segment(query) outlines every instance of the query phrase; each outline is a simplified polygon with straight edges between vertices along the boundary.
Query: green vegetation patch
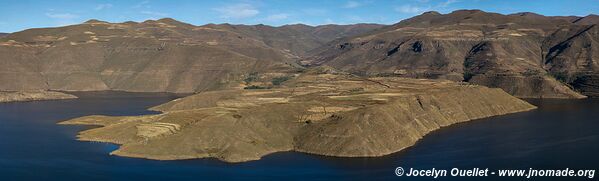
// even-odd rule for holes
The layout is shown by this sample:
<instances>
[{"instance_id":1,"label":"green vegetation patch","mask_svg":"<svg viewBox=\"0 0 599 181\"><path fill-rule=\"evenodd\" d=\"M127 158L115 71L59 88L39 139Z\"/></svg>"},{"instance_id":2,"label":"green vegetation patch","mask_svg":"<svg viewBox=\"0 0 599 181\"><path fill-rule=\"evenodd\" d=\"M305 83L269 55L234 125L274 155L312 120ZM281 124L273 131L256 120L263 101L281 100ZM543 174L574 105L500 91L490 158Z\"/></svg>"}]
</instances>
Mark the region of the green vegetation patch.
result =
<instances>
[{"instance_id":1,"label":"green vegetation patch","mask_svg":"<svg viewBox=\"0 0 599 181\"><path fill-rule=\"evenodd\" d=\"M250 84L249 83L254 81L257 80L258 76L258 73L257 72L253 72L249 74L247 78L244 79L244 81L246 84Z\"/></svg>"},{"instance_id":2,"label":"green vegetation patch","mask_svg":"<svg viewBox=\"0 0 599 181\"><path fill-rule=\"evenodd\" d=\"M271 80L273 81L271 81L273 85L280 85L284 82L291 79L291 77L289 76L285 76L283 77L276 77Z\"/></svg>"},{"instance_id":3,"label":"green vegetation patch","mask_svg":"<svg viewBox=\"0 0 599 181\"><path fill-rule=\"evenodd\" d=\"M244 89L269 89L269 87L258 86L256 85L252 85L250 86L244 87Z\"/></svg>"}]
</instances>

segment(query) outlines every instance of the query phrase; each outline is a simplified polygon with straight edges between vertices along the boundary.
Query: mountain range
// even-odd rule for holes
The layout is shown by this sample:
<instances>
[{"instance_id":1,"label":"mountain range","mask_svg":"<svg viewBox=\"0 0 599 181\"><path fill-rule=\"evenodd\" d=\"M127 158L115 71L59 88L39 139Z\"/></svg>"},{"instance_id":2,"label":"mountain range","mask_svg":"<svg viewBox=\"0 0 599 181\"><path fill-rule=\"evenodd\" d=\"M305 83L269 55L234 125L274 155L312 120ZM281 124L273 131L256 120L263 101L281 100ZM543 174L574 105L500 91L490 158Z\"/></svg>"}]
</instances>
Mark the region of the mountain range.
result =
<instances>
[{"instance_id":1,"label":"mountain range","mask_svg":"<svg viewBox=\"0 0 599 181\"><path fill-rule=\"evenodd\" d=\"M447 14L429 12L360 36L340 39L330 43L327 48L322 49L309 59L304 61L304 65L328 65L346 71L361 75L390 76L404 76L420 78L443 78L458 81L465 81L491 87L498 87L513 95L520 97L565 97L574 98L583 96L571 89L577 90L586 95L598 95L597 78L599 51L599 40L596 14L585 17L548 17L532 13L521 13L505 15L474 10L460 10Z\"/></svg>"},{"instance_id":2,"label":"mountain range","mask_svg":"<svg viewBox=\"0 0 599 181\"><path fill-rule=\"evenodd\" d=\"M235 87L250 74L258 72L263 76L293 73L302 68L295 63L308 50L324 45L327 41L344 36L349 36L369 31L382 25L361 24L355 25L330 25L314 27L303 25L292 25L277 27L262 25L249 26L228 24L196 26L166 18L155 21L112 23L95 20L90 20L82 24L56 28L31 29L10 34L0 40L0 53L4 58L0 61L4 65L0 69L0 89L5 90L43 89L80 91L103 90L117 90L141 92L190 92Z\"/></svg>"},{"instance_id":3,"label":"mountain range","mask_svg":"<svg viewBox=\"0 0 599 181\"><path fill-rule=\"evenodd\" d=\"M319 66L360 76L391 76L436 79L447 79L500 88L513 95L526 98L579 98L599 95L599 31L596 25L599 21L599 16L591 15L583 17L569 16L547 16L531 13L519 13L506 15L475 10L459 10L446 14L427 12L392 25L365 24L308 26L300 24L283 26L214 24L196 26L167 18L140 22L111 23L97 20L91 20L81 24L55 28L31 29L10 34L0 39L0 90L31 90L36 89L77 91L100 90L118 90L140 92L190 92L247 87L257 82L265 86L272 80L299 74L307 67Z\"/></svg>"}]
</instances>

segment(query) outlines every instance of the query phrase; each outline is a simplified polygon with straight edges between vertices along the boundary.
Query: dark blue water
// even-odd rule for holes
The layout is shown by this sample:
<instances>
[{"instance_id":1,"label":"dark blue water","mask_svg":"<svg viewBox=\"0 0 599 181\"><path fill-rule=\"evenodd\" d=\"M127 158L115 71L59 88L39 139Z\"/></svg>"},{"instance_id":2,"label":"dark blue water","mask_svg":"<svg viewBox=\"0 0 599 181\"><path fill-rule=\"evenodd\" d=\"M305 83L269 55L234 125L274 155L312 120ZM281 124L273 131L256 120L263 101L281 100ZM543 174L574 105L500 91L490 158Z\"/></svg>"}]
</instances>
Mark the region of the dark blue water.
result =
<instances>
[{"instance_id":1,"label":"dark blue water","mask_svg":"<svg viewBox=\"0 0 599 181\"><path fill-rule=\"evenodd\" d=\"M0 180L400 180L408 177L396 177L393 170L397 167L426 169L435 168L440 169L481 167L490 169L541 168L563 169L568 168L599 169L599 99L577 100L528 100L534 104L540 106L538 110L479 120L455 125L433 132L415 146L395 154L376 158L336 158L289 152L271 154L258 161L235 164L230 164L211 159L204 159L177 161L159 161L111 156L107 154L117 147L111 144L75 141L76 133L86 127L55 125L59 121L76 117L95 114L110 115L128 115L153 114L145 109L178 97L170 94L150 94L106 92L79 93L80 99L67 100L0 104ZM445 179L461 180L465 178L446 177ZM523 178L510 178L520 180Z\"/></svg>"}]
</instances>

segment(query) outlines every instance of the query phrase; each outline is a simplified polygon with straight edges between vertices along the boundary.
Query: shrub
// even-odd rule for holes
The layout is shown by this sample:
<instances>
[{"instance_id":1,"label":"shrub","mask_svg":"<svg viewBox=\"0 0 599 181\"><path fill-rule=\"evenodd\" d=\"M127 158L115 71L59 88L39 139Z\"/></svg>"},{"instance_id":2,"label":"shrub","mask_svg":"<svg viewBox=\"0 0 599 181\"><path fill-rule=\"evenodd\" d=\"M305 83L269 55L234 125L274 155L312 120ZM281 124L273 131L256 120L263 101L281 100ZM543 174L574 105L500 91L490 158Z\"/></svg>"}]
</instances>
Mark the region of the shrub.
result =
<instances>
[{"instance_id":1,"label":"shrub","mask_svg":"<svg viewBox=\"0 0 599 181\"><path fill-rule=\"evenodd\" d=\"M526 71L521 74L525 76L530 76L541 75L541 72L539 70L531 69L527 69Z\"/></svg>"},{"instance_id":2,"label":"shrub","mask_svg":"<svg viewBox=\"0 0 599 181\"><path fill-rule=\"evenodd\" d=\"M271 82L272 82L273 85L280 85L284 82L292 78L288 76L283 76L285 77L277 77L273 78Z\"/></svg>"},{"instance_id":3,"label":"shrub","mask_svg":"<svg viewBox=\"0 0 599 181\"><path fill-rule=\"evenodd\" d=\"M567 73L563 72L554 72L549 74L554 77L557 80L563 83L565 83L569 82L569 75Z\"/></svg>"},{"instance_id":4,"label":"shrub","mask_svg":"<svg viewBox=\"0 0 599 181\"><path fill-rule=\"evenodd\" d=\"M351 93L352 93L364 91L364 88L360 87L358 88L353 88L348 91Z\"/></svg>"},{"instance_id":5,"label":"shrub","mask_svg":"<svg viewBox=\"0 0 599 181\"><path fill-rule=\"evenodd\" d=\"M268 87L264 87L255 85L251 85L251 86L244 87L244 89L268 89Z\"/></svg>"},{"instance_id":6,"label":"shrub","mask_svg":"<svg viewBox=\"0 0 599 181\"><path fill-rule=\"evenodd\" d=\"M253 72L249 74L247 78L244 79L244 81L247 85L248 84L251 82L255 81L257 78L257 74L259 73L255 72Z\"/></svg>"}]
</instances>

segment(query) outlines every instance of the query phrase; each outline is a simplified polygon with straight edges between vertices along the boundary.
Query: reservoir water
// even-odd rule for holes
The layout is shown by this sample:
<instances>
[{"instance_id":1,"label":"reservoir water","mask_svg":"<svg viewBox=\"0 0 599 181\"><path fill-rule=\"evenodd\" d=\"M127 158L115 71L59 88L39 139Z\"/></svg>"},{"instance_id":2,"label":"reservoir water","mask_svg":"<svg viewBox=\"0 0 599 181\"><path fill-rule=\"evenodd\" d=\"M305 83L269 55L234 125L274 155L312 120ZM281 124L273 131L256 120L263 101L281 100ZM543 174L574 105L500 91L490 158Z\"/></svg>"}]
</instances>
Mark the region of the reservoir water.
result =
<instances>
[{"instance_id":1,"label":"reservoir water","mask_svg":"<svg viewBox=\"0 0 599 181\"><path fill-rule=\"evenodd\" d=\"M412 147L400 152L386 156L374 158L337 158L290 152L277 153L266 156L262 160L234 164L226 163L213 159L204 159L173 161L160 161L112 156L107 154L118 147L111 144L75 141L77 133L87 127L56 125L59 121L87 115L135 115L156 113L145 109L178 97L171 94L103 92L91 92L77 94L81 99L33 102L5 103L0 105L0 180L304 180L308 179L325 180L402 180L408 177L397 177L394 172L396 167L423 169L450 169L455 167L465 169L477 167L495 169L526 169L530 168L545 169L599 169L599 99L571 100L526 100L540 107L537 110L489 118L453 125L431 133ZM464 178L447 177L443 179L463 180ZM412 178L427 180L431 178ZM561 178L568 180L575 178Z\"/></svg>"}]
</instances>

